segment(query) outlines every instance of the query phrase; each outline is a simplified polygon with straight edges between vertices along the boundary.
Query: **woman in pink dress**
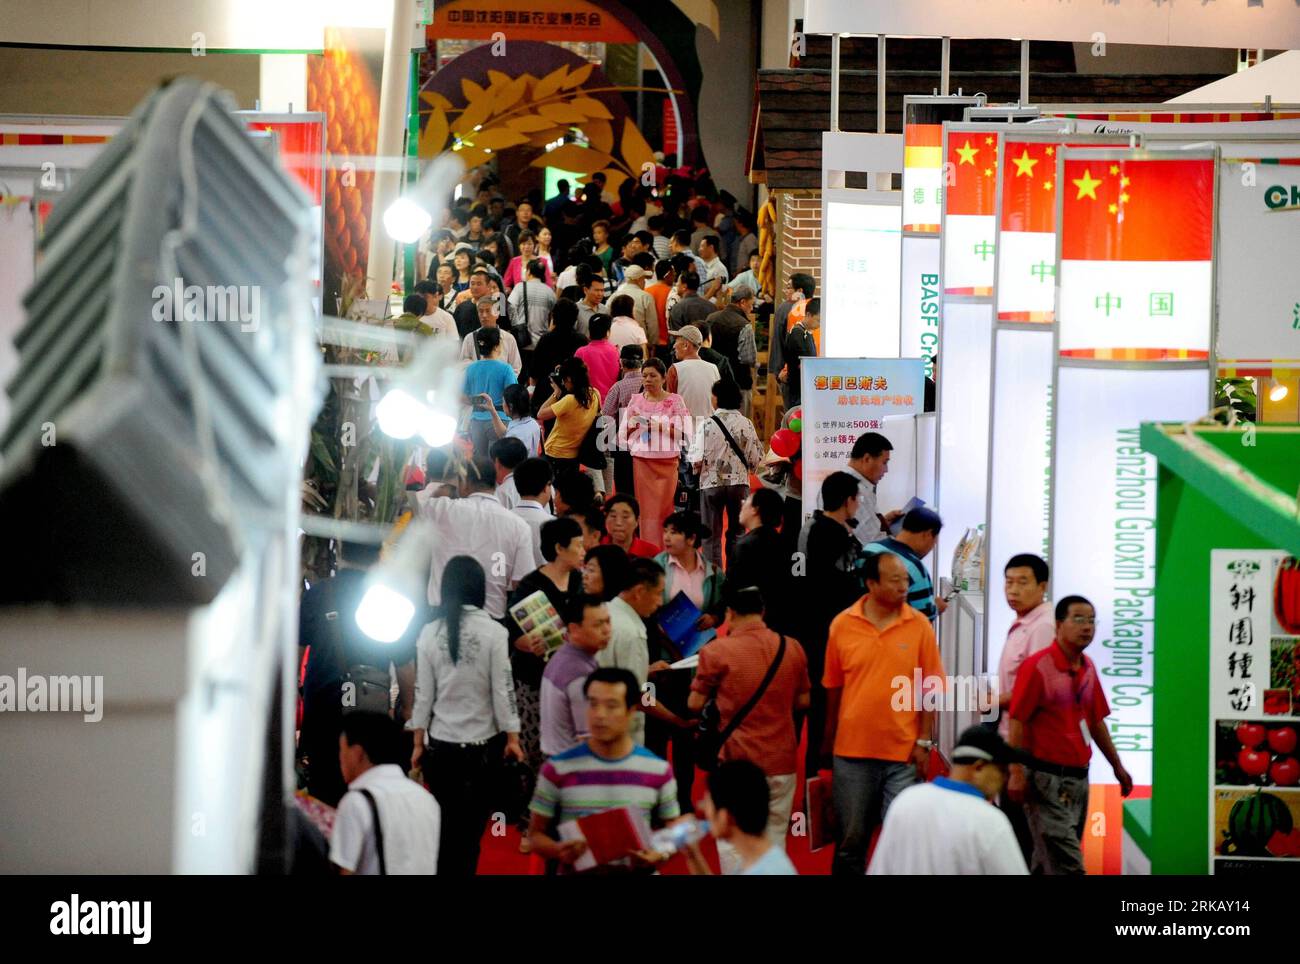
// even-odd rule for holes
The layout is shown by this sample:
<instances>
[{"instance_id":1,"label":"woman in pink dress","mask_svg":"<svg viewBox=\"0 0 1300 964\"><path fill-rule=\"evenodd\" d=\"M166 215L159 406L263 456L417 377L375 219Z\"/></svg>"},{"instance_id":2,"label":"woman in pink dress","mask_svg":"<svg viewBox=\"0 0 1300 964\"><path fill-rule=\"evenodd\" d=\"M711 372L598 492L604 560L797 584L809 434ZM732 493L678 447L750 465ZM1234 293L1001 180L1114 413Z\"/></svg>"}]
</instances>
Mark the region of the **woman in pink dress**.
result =
<instances>
[{"instance_id":1,"label":"woman in pink dress","mask_svg":"<svg viewBox=\"0 0 1300 964\"><path fill-rule=\"evenodd\" d=\"M662 545L662 524L673 509L678 477L678 465L683 443L692 437L690 413L680 395L665 391L666 369L662 361L651 357L642 368L643 392L632 397L626 409L625 422L620 428L622 439L633 457L633 476L635 496L641 507L641 535L646 541Z\"/></svg>"},{"instance_id":2,"label":"woman in pink dress","mask_svg":"<svg viewBox=\"0 0 1300 964\"><path fill-rule=\"evenodd\" d=\"M518 238L518 245L521 253L511 260L504 276L503 283L507 291L524 280L524 268L536 256L537 244L536 236L530 230L520 231ZM548 262L547 264L546 279L547 285L554 287L555 278Z\"/></svg>"}]
</instances>

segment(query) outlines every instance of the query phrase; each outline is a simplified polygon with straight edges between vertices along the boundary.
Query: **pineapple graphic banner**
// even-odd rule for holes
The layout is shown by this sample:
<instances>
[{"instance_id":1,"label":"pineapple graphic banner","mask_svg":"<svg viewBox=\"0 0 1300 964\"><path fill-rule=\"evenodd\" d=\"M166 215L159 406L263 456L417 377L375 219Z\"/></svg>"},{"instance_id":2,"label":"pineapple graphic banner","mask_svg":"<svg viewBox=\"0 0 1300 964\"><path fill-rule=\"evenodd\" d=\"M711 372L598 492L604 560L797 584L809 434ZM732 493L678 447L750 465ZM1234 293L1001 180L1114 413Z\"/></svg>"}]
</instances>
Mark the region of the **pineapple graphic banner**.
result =
<instances>
[{"instance_id":1,"label":"pineapple graphic banner","mask_svg":"<svg viewBox=\"0 0 1300 964\"><path fill-rule=\"evenodd\" d=\"M1059 189L1060 245L1059 351L1063 357L1155 361L1207 359L1210 351L1215 167L1212 153L1159 156L1137 151L1100 151L1067 148L1059 153L1056 178Z\"/></svg>"},{"instance_id":2,"label":"pineapple graphic banner","mask_svg":"<svg viewBox=\"0 0 1300 964\"><path fill-rule=\"evenodd\" d=\"M943 191L943 279L944 295L987 297L993 292L995 241L995 202L999 131L962 124L945 124L949 181Z\"/></svg>"},{"instance_id":3,"label":"pineapple graphic banner","mask_svg":"<svg viewBox=\"0 0 1300 964\"><path fill-rule=\"evenodd\" d=\"M996 239L998 264L996 301L998 321L1050 323L1054 320L1056 275L1056 154L1065 143L1067 135L1008 135L1001 143L999 232ZM1122 145L1127 139L1115 135L1104 142Z\"/></svg>"}]
</instances>

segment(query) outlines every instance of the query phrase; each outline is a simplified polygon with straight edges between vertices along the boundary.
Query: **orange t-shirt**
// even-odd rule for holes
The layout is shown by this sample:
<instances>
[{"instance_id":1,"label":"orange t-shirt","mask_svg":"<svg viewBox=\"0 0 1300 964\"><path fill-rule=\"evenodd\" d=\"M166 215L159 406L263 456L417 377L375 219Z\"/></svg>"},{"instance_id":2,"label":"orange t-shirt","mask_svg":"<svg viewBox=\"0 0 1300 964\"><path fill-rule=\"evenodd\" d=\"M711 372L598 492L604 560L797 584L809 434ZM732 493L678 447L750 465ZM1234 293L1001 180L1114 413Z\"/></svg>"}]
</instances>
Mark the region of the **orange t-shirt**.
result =
<instances>
[{"instance_id":1,"label":"orange t-shirt","mask_svg":"<svg viewBox=\"0 0 1300 964\"><path fill-rule=\"evenodd\" d=\"M667 316L666 301L672 289L668 284L662 281L658 281L645 287L645 291L653 297L657 308L658 328L658 338L657 345L664 345L668 343L667 333L668 329L666 321Z\"/></svg>"},{"instance_id":2,"label":"orange t-shirt","mask_svg":"<svg viewBox=\"0 0 1300 964\"><path fill-rule=\"evenodd\" d=\"M923 690L940 684L925 682L931 677L943 677L944 672L934 632L928 619L905 603L900 618L882 632L862 614L863 598L837 616L831 624L826 654L823 684L828 689L843 687L834 747L837 756L907 762L920 735L921 693L915 692L915 669L921 669ZM899 676L907 681L905 688L895 684ZM899 694L912 694L912 700L904 700Z\"/></svg>"}]
</instances>

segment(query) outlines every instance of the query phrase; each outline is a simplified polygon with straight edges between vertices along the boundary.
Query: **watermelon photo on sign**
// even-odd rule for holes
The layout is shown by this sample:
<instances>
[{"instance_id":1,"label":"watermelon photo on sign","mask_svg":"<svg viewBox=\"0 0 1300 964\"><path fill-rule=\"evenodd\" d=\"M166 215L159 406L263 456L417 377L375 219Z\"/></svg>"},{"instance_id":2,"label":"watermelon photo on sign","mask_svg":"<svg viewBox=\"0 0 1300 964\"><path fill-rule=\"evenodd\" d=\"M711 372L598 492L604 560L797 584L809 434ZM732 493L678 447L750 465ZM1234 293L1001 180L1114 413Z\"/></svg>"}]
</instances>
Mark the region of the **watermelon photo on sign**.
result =
<instances>
[{"instance_id":1,"label":"watermelon photo on sign","mask_svg":"<svg viewBox=\"0 0 1300 964\"><path fill-rule=\"evenodd\" d=\"M1250 861L1300 860L1300 791L1289 790L1259 789L1219 789L1215 796L1216 873L1226 870L1241 872ZM1225 861L1221 858L1239 858Z\"/></svg>"}]
</instances>

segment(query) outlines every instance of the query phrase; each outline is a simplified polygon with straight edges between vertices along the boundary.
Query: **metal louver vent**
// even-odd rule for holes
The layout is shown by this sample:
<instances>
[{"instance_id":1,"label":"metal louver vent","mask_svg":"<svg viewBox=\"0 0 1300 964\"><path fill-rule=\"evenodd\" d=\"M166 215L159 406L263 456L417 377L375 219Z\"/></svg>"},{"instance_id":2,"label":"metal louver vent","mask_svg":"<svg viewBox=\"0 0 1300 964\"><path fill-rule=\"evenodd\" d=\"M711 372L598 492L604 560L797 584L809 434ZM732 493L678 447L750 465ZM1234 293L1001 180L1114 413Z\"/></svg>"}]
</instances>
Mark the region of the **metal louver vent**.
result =
<instances>
[{"instance_id":1,"label":"metal louver vent","mask_svg":"<svg viewBox=\"0 0 1300 964\"><path fill-rule=\"evenodd\" d=\"M152 94L56 206L46 227L41 268L24 302L28 321L14 340L21 361L9 384L11 419L0 433L0 523L10 545L22 548L15 579L0 584L0 602L36 601L190 605L210 601L222 587L247 542L285 513L287 486L296 491L296 465L284 445L294 325L311 323L308 253L311 233L308 198L250 138L227 96L213 85L183 79Z\"/></svg>"}]
</instances>

